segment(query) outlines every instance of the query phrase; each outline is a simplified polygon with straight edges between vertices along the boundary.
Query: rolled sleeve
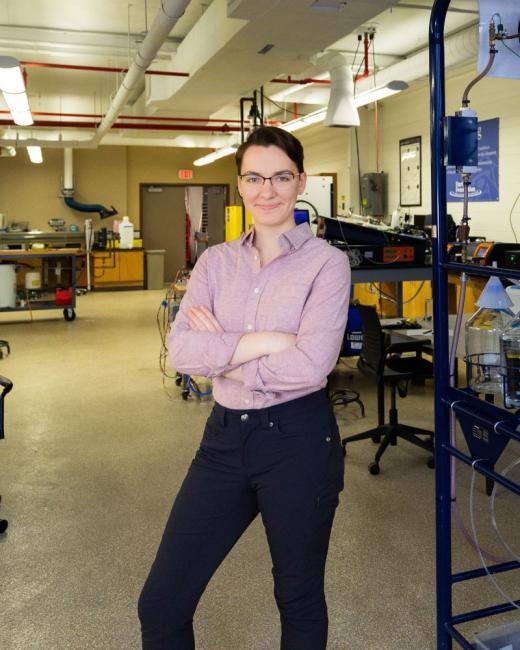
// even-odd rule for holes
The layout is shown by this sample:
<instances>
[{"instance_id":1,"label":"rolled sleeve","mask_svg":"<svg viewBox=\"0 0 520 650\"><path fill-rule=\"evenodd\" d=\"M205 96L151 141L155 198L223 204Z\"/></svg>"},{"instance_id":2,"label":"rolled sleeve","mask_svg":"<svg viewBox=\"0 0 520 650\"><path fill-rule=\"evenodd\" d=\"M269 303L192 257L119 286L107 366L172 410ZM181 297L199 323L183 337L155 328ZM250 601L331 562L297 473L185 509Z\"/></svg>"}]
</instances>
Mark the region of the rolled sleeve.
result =
<instances>
[{"instance_id":1,"label":"rolled sleeve","mask_svg":"<svg viewBox=\"0 0 520 650\"><path fill-rule=\"evenodd\" d=\"M263 393L270 392L296 391L314 387L321 387L337 362L343 339L347 320L350 289L350 270L347 255L337 256L327 262L315 279L310 294L304 307L295 344L287 350L245 363L241 367L242 379L246 388Z\"/></svg>"}]
</instances>

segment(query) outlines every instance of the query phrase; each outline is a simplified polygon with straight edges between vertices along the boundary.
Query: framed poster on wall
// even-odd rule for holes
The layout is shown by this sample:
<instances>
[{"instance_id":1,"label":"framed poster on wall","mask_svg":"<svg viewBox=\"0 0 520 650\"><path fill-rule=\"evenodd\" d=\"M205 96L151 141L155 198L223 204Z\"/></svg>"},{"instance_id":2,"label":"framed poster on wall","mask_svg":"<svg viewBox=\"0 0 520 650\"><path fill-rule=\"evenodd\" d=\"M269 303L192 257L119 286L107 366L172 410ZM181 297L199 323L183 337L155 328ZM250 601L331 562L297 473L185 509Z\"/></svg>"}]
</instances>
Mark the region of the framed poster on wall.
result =
<instances>
[{"instance_id":1,"label":"framed poster on wall","mask_svg":"<svg viewBox=\"0 0 520 650\"><path fill-rule=\"evenodd\" d=\"M406 207L413 206L420 206L422 203L422 193L421 170L422 165L421 154L421 136L410 137L399 141L400 181L400 206Z\"/></svg>"}]
</instances>

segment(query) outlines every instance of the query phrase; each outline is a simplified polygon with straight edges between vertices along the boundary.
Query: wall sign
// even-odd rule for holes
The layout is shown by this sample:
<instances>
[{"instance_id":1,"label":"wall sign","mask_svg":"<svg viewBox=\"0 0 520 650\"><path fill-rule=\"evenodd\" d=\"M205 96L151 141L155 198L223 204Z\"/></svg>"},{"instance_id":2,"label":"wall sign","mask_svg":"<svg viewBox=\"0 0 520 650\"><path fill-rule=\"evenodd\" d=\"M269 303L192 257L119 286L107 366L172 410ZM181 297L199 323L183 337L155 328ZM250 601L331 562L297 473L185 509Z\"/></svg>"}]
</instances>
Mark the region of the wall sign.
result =
<instances>
[{"instance_id":1,"label":"wall sign","mask_svg":"<svg viewBox=\"0 0 520 650\"><path fill-rule=\"evenodd\" d=\"M404 207L413 206L420 206L422 203L422 192L421 169L422 165L421 154L421 135L409 138L400 140L399 145L400 173L400 205Z\"/></svg>"},{"instance_id":2,"label":"wall sign","mask_svg":"<svg viewBox=\"0 0 520 650\"><path fill-rule=\"evenodd\" d=\"M470 180L469 197L470 201L499 201L499 195L499 117L479 122L478 127L478 171L471 174ZM455 170L454 166L447 166L447 202L461 202L463 198L463 184L462 177Z\"/></svg>"}]
</instances>

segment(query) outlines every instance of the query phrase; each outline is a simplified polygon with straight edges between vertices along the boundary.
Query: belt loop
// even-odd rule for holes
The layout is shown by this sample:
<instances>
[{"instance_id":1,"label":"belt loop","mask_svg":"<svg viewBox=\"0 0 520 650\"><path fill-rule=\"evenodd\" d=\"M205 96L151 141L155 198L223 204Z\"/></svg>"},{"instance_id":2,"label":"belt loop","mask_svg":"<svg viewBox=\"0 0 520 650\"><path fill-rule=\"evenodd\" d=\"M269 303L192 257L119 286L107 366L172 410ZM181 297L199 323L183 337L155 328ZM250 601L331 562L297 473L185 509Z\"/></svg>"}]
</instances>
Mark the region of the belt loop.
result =
<instances>
[{"instance_id":1,"label":"belt loop","mask_svg":"<svg viewBox=\"0 0 520 650\"><path fill-rule=\"evenodd\" d=\"M269 412L268 408L264 408L260 410L260 416L261 426L263 429L267 429L269 425Z\"/></svg>"}]
</instances>

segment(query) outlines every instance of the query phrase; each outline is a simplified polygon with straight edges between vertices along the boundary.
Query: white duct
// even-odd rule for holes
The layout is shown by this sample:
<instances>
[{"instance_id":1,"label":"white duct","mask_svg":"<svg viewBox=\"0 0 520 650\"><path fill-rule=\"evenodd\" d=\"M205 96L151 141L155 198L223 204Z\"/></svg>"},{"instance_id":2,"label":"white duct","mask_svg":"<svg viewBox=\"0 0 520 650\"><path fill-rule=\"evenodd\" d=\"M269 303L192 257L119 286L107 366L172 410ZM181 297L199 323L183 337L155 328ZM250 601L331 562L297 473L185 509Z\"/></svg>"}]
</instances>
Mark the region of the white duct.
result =
<instances>
[{"instance_id":1,"label":"white duct","mask_svg":"<svg viewBox=\"0 0 520 650\"><path fill-rule=\"evenodd\" d=\"M64 192L73 192L74 188L73 179L73 149L67 146L64 150L64 165L63 188Z\"/></svg>"},{"instance_id":2,"label":"white duct","mask_svg":"<svg viewBox=\"0 0 520 650\"><path fill-rule=\"evenodd\" d=\"M329 100L324 125L331 127L345 127L360 126L360 121L358 111L354 103L354 85L351 67L346 57L342 54L335 54L331 56L326 54L320 61L320 65L326 65L329 71L331 83Z\"/></svg>"},{"instance_id":3,"label":"white duct","mask_svg":"<svg viewBox=\"0 0 520 650\"><path fill-rule=\"evenodd\" d=\"M161 46L178 20L184 13L190 0L161 0L160 8L148 33L141 45L124 79L94 136L94 142L99 143L105 134L116 120L128 98L136 87L144 78L145 72L152 62Z\"/></svg>"}]
</instances>

